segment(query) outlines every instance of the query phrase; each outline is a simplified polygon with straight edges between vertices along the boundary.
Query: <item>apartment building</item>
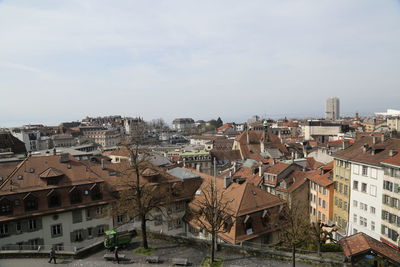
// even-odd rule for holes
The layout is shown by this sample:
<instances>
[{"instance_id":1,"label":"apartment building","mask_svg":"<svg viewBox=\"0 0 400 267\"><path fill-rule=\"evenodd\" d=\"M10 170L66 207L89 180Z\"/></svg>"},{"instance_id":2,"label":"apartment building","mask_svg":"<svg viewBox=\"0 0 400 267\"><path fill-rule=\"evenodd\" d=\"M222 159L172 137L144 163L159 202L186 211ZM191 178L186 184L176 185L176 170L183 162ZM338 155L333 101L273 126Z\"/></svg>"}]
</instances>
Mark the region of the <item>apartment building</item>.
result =
<instances>
[{"instance_id":1,"label":"apartment building","mask_svg":"<svg viewBox=\"0 0 400 267\"><path fill-rule=\"evenodd\" d=\"M342 209L348 208L348 223L347 228L341 228L343 234L351 235L359 232L363 232L372 237L379 240L382 232L389 233L381 227L382 218L387 218L391 222L397 219L383 210L382 197L384 203L388 203L392 201L389 197L385 199L384 188L389 186L384 183L384 170L381 163L389 157L393 150L400 150L400 139L387 139L382 135L381 137L371 136L365 136L347 149L335 154L336 163L335 168L339 171L335 172L335 181L337 182L335 192L334 221L336 216L336 222L340 214L345 215L342 211L339 215L340 207L340 200L342 198ZM340 171L343 166L346 170L346 163L347 167L346 175L350 173L349 183L340 185ZM350 187L343 187L350 183ZM346 198L347 200L346 205L343 204ZM348 196L345 198L340 197L344 195ZM348 189L351 190L349 195ZM336 203L337 199L339 203Z\"/></svg>"},{"instance_id":2,"label":"apartment building","mask_svg":"<svg viewBox=\"0 0 400 267\"><path fill-rule=\"evenodd\" d=\"M399 150L390 150L388 158L381 162L384 171L383 180L382 210L381 217L382 215L381 228L381 241L397 249L400 249L400 240L399 236L400 232L400 157Z\"/></svg>"},{"instance_id":3,"label":"apartment building","mask_svg":"<svg viewBox=\"0 0 400 267\"><path fill-rule=\"evenodd\" d=\"M84 247L92 243L97 238L102 238L104 232L112 227L112 221L107 206L113 198L105 189L104 180L95 173L86 165L65 154L40 157L29 157L19 164L0 186L0 246L6 249L35 249L40 245L53 245L60 249L72 250L73 247L77 248Z\"/></svg>"},{"instance_id":4,"label":"apartment building","mask_svg":"<svg viewBox=\"0 0 400 267\"><path fill-rule=\"evenodd\" d=\"M334 187L333 174L333 170L324 171L323 169L320 170L312 171L310 175L307 175L307 179L309 179L310 195L309 201L310 203L310 219L312 222L316 222L320 221L327 224L333 220Z\"/></svg>"}]
</instances>

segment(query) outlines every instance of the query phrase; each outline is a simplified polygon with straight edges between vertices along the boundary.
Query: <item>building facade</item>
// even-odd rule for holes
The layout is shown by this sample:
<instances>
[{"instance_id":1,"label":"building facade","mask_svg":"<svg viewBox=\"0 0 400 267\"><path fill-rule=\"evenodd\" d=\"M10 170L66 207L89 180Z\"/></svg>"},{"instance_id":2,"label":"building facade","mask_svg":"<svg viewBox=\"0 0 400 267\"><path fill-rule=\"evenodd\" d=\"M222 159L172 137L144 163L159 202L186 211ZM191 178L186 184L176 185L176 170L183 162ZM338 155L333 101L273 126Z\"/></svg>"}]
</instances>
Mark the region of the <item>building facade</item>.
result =
<instances>
[{"instance_id":1,"label":"building facade","mask_svg":"<svg viewBox=\"0 0 400 267\"><path fill-rule=\"evenodd\" d=\"M331 97L326 100L325 117L328 120L338 120L340 117L340 105L339 98L335 97Z\"/></svg>"}]
</instances>

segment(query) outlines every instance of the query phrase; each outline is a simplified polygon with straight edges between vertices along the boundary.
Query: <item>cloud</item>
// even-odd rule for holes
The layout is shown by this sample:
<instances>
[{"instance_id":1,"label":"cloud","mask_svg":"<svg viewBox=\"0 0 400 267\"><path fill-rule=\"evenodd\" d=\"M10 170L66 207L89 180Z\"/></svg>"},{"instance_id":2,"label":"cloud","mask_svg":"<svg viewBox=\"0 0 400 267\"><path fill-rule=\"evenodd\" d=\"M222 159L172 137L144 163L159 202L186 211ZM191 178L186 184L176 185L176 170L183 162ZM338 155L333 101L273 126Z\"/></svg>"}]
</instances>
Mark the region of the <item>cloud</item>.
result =
<instances>
[{"instance_id":1,"label":"cloud","mask_svg":"<svg viewBox=\"0 0 400 267\"><path fill-rule=\"evenodd\" d=\"M19 98L22 108L15 112L12 103L1 104L0 112L8 114L12 109L16 120L21 121L28 113L39 121L55 121L60 118L78 119L86 115L109 114L141 115L149 118L164 117L168 120L181 116L192 116L196 118L223 116L242 119L248 114L293 114L322 116L325 97L335 95L341 98L343 112L350 113L361 111L369 114L385 106L396 107L396 101L400 96L398 74L400 54L399 2L366 0L344 1L288 1L153 1L151 5L144 1L108 1L104 0L48 1L3 1L0 6L0 55L1 81L0 92L9 99ZM32 100L45 104L45 108L31 108Z\"/></svg>"}]
</instances>

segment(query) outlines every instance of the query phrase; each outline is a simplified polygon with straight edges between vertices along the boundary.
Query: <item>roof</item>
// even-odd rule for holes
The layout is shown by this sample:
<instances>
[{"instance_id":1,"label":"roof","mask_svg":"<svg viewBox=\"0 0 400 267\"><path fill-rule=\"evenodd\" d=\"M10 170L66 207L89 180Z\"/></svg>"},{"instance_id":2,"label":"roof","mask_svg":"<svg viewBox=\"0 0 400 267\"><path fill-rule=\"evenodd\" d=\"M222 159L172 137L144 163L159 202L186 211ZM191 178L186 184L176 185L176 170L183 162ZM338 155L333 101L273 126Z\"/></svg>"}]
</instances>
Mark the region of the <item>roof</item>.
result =
<instances>
[{"instance_id":1,"label":"roof","mask_svg":"<svg viewBox=\"0 0 400 267\"><path fill-rule=\"evenodd\" d=\"M233 216L241 216L259 211L275 206L285 203L285 201L274 195L270 194L254 185L253 183L247 181L242 184L235 183L231 183L227 188L223 190L224 194L223 197L228 201L230 201L229 208ZM203 180L203 185L199 188L204 188L208 182L212 181L213 177L209 175L190 169L188 169L192 172L199 175ZM223 189L224 185L223 184L225 180L221 177L215 179L217 188Z\"/></svg>"},{"instance_id":2,"label":"roof","mask_svg":"<svg viewBox=\"0 0 400 267\"><path fill-rule=\"evenodd\" d=\"M335 182L329 178L333 175L333 171L332 170L326 173L322 173L318 170L316 171L309 172L309 174L305 177L310 180L324 187L326 187L333 184Z\"/></svg>"},{"instance_id":3,"label":"roof","mask_svg":"<svg viewBox=\"0 0 400 267\"><path fill-rule=\"evenodd\" d=\"M7 132L1 132L0 135L0 150L5 149L5 150L9 149L15 154L22 154L26 153L26 150L24 142L20 141L18 138L14 137L11 133Z\"/></svg>"},{"instance_id":4,"label":"roof","mask_svg":"<svg viewBox=\"0 0 400 267\"><path fill-rule=\"evenodd\" d=\"M68 157L68 162L62 163L59 155L50 155L52 156L29 157L20 163L9 176L0 186L0 195L9 195L24 192L29 192L65 186L70 186L84 184L95 183L104 181L100 176L100 175L92 170L91 166L75 159L71 156ZM41 178L49 178L52 177L61 177L57 185L47 185L47 181Z\"/></svg>"},{"instance_id":5,"label":"roof","mask_svg":"<svg viewBox=\"0 0 400 267\"><path fill-rule=\"evenodd\" d=\"M372 251L400 265L400 252L386 244L383 243L361 232L356 234L349 236L339 240L339 243L342 247L344 253L347 257L351 257L366 253L370 253Z\"/></svg>"},{"instance_id":6,"label":"roof","mask_svg":"<svg viewBox=\"0 0 400 267\"><path fill-rule=\"evenodd\" d=\"M358 162L367 164L379 166L381 162L389 158L389 151L392 150L400 151L400 139L393 138L382 141L381 138L368 136L364 136L358 141L346 149L335 153L333 156L340 159Z\"/></svg>"},{"instance_id":7,"label":"roof","mask_svg":"<svg viewBox=\"0 0 400 267\"><path fill-rule=\"evenodd\" d=\"M199 175L195 174L192 172L184 168L178 167L171 169L166 172L169 173L171 175L181 179L186 179L199 178Z\"/></svg>"},{"instance_id":8,"label":"roof","mask_svg":"<svg viewBox=\"0 0 400 267\"><path fill-rule=\"evenodd\" d=\"M226 123L224 124L216 129L218 130L216 131L222 131L226 129L231 128L233 125L233 123Z\"/></svg>"},{"instance_id":9,"label":"roof","mask_svg":"<svg viewBox=\"0 0 400 267\"><path fill-rule=\"evenodd\" d=\"M398 166L400 167L400 153L397 152L394 156L390 157L389 157L386 159L382 161L382 163L391 165Z\"/></svg>"},{"instance_id":10,"label":"roof","mask_svg":"<svg viewBox=\"0 0 400 267\"><path fill-rule=\"evenodd\" d=\"M272 174L276 174L277 175L283 171L291 165L292 164L289 164L280 162L278 163L277 163L273 165L266 170L266 173Z\"/></svg>"},{"instance_id":11,"label":"roof","mask_svg":"<svg viewBox=\"0 0 400 267\"><path fill-rule=\"evenodd\" d=\"M241 160L240 150L214 150L214 149L210 151L211 156L216 158L217 160L224 161L224 160L228 161Z\"/></svg>"}]
</instances>

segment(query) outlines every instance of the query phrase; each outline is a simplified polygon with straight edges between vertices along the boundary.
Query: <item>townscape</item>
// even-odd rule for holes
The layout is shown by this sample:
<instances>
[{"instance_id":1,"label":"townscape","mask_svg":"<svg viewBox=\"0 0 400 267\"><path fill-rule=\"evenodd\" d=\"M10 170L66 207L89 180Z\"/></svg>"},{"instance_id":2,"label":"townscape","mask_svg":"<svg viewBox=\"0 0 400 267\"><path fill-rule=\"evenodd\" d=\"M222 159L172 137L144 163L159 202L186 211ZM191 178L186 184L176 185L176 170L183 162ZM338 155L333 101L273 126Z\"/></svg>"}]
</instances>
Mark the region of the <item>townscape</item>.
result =
<instances>
[{"instance_id":1,"label":"townscape","mask_svg":"<svg viewBox=\"0 0 400 267\"><path fill-rule=\"evenodd\" d=\"M206 243L210 248L211 261L215 261L215 252L220 245L266 248L286 247L296 261L296 250L313 251L319 255L327 251L337 251L339 263L348 264L368 262L383 264L378 266L398 266L400 262L399 245L400 211L400 111L389 109L369 117L340 117L339 98L329 98L326 102L325 119L272 119L255 116L244 122L223 122L221 118L206 121L189 118L176 118L170 126L162 118L148 121L141 117L108 116L104 117L87 117L79 121L65 122L52 126L38 124L2 129L0 135L0 255L23 254L32 251L48 252L53 247L58 254L76 254L94 247L115 249L124 235L139 241L144 249L149 249L148 240L151 236L161 236Z\"/></svg>"}]
</instances>

